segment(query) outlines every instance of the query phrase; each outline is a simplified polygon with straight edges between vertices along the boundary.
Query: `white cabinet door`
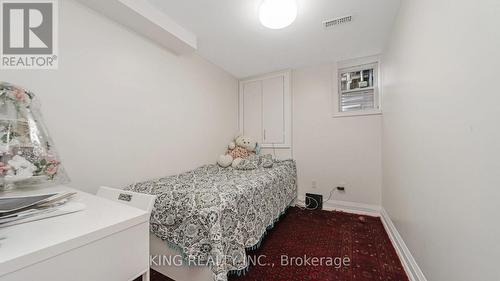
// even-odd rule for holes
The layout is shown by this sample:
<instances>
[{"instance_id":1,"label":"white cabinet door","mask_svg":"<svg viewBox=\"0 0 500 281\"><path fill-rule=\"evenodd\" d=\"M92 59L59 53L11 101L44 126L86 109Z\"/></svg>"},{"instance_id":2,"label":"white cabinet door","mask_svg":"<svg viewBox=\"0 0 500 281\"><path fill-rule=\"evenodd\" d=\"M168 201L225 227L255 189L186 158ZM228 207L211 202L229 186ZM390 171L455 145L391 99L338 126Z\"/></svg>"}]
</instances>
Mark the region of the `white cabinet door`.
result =
<instances>
[{"instance_id":1,"label":"white cabinet door","mask_svg":"<svg viewBox=\"0 0 500 281\"><path fill-rule=\"evenodd\" d=\"M262 97L263 139L262 144L283 144L284 142L284 76L279 76L262 81Z\"/></svg>"},{"instance_id":2,"label":"white cabinet door","mask_svg":"<svg viewBox=\"0 0 500 281\"><path fill-rule=\"evenodd\" d=\"M251 137L257 140L262 148L270 148L291 149L291 129L292 114L291 75L291 71L282 72L269 74L240 81L239 102L239 123L240 133Z\"/></svg>"},{"instance_id":3,"label":"white cabinet door","mask_svg":"<svg viewBox=\"0 0 500 281\"><path fill-rule=\"evenodd\" d=\"M262 82L260 81L245 83L243 87L243 99L242 103L243 107L243 134L252 137L260 143L263 141L262 118Z\"/></svg>"}]
</instances>

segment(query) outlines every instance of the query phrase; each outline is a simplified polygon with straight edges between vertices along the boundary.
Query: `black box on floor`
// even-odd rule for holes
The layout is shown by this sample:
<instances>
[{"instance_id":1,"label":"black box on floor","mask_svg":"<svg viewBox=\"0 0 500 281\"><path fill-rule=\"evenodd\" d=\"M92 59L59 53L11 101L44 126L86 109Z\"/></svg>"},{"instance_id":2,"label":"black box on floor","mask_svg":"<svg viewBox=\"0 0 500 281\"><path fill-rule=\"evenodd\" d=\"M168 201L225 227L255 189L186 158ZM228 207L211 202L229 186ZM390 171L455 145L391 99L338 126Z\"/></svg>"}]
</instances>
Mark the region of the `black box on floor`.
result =
<instances>
[{"instance_id":1,"label":"black box on floor","mask_svg":"<svg viewBox=\"0 0 500 281\"><path fill-rule=\"evenodd\" d=\"M307 209L314 210L322 210L323 200L323 196L318 194L316 194L306 193L306 205Z\"/></svg>"}]
</instances>

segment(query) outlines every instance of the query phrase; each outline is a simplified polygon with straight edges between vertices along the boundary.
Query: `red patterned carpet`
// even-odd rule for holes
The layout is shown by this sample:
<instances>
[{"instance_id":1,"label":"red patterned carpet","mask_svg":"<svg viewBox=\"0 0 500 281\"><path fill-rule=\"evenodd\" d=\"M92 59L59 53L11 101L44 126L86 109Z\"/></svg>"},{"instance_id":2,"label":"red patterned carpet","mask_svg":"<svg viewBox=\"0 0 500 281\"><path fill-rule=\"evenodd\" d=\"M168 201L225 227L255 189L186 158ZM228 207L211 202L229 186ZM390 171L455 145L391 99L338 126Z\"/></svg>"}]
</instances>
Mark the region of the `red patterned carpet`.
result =
<instances>
[{"instance_id":1,"label":"red patterned carpet","mask_svg":"<svg viewBox=\"0 0 500 281\"><path fill-rule=\"evenodd\" d=\"M261 256L261 265L252 266L244 276L231 276L229 281L369 281L373 280L386 281L409 281L387 234L379 218L349 214L340 212L316 211L309 211L294 207L289 210L269 233L258 250L249 252L250 256L256 257ZM171 280L153 271L151 281L169 281ZM300 265L306 262L309 257L308 265Z\"/></svg>"}]
</instances>

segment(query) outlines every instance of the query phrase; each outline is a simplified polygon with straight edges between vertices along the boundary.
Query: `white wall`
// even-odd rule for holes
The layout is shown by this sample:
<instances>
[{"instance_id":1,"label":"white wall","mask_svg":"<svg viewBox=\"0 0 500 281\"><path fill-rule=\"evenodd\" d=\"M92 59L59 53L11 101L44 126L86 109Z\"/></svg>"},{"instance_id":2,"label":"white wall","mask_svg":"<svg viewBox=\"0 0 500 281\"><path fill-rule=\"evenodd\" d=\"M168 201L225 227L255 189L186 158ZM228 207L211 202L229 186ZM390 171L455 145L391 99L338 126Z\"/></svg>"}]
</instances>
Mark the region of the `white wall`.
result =
<instances>
[{"instance_id":1,"label":"white wall","mask_svg":"<svg viewBox=\"0 0 500 281\"><path fill-rule=\"evenodd\" d=\"M237 131L237 80L225 72L196 55L178 57L72 0L60 1L60 56L59 69L54 71L43 70L33 71L0 71L0 80L15 83L34 91L41 100L44 118L74 187L93 192L99 185L122 186L132 182L176 173L207 163L214 163L220 154L224 152L227 143Z\"/></svg>"},{"instance_id":2,"label":"white wall","mask_svg":"<svg viewBox=\"0 0 500 281\"><path fill-rule=\"evenodd\" d=\"M429 280L451 280L458 281L481 280L500 280L500 242L500 227L498 223L500 211L500 128L500 97L498 87L500 64L500 2L496 0L468 1L423 0L403 0L400 12L390 44L384 56L384 75L385 79L383 133L383 205L390 215L396 226Z\"/></svg>"},{"instance_id":3,"label":"white wall","mask_svg":"<svg viewBox=\"0 0 500 281\"><path fill-rule=\"evenodd\" d=\"M347 189L346 193L335 193L332 199L362 203L380 205L381 195L381 116L362 116L333 118L333 92L338 90L336 75L337 68L335 64L325 65L293 70L293 154L297 162L298 172L299 196L303 196L307 192L323 194L325 201L329 195L331 189L339 185L345 185ZM312 189L312 181L316 181L317 189Z\"/></svg>"}]
</instances>

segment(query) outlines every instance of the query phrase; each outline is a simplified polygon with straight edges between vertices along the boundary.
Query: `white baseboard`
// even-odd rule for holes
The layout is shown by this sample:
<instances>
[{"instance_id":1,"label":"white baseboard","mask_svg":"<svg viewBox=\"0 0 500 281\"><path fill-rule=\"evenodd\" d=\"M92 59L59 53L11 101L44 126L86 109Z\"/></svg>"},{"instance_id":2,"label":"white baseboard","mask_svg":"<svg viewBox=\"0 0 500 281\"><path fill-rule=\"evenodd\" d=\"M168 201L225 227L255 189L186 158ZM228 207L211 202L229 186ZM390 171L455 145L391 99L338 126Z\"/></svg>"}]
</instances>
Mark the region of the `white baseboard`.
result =
<instances>
[{"instance_id":1,"label":"white baseboard","mask_svg":"<svg viewBox=\"0 0 500 281\"><path fill-rule=\"evenodd\" d=\"M411 281L427 281L427 280L396 228L385 209L379 206L375 205L366 204L343 201L331 200L327 202L323 202L323 209L331 211L340 211L357 214L375 216L380 217L386 231L393 245L410 280ZM296 204L304 206L304 198L299 198Z\"/></svg>"},{"instance_id":2,"label":"white baseboard","mask_svg":"<svg viewBox=\"0 0 500 281\"><path fill-rule=\"evenodd\" d=\"M403 266L409 277L411 281L427 281L425 276L416 262L410 251L403 240L389 216L385 209L381 207L380 211L380 215L382 222L395 249L401 261Z\"/></svg>"},{"instance_id":3,"label":"white baseboard","mask_svg":"<svg viewBox=\"0 0 500 281\"><path fill-rule=\"evenodd\" d=\"M365 204L361 203L348 202L346 201L331 200L323 203L323 210L333 210L340 211L357 214L373 216L380 216L380 207L376 205Z\"/></svg>"},{"instance_id":4,"label":"white baseboard","mask_svg":"<svg viewBox=\"0 0 500 281\"><path fill-rule=\"evenodd\" d=\"M323 210L332 211L340 211L344 212L364 215L375 216L380 216L380 206L361 203L349 202L347 201L331 200L323 203ZM305 206L305 197L301 197L296 200L296 205Z\"/></svg>"}]
</instances>

